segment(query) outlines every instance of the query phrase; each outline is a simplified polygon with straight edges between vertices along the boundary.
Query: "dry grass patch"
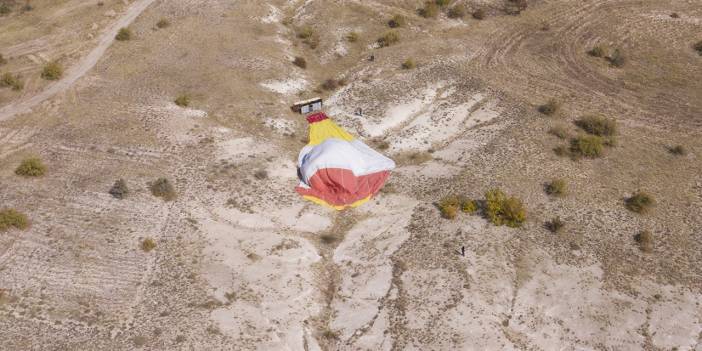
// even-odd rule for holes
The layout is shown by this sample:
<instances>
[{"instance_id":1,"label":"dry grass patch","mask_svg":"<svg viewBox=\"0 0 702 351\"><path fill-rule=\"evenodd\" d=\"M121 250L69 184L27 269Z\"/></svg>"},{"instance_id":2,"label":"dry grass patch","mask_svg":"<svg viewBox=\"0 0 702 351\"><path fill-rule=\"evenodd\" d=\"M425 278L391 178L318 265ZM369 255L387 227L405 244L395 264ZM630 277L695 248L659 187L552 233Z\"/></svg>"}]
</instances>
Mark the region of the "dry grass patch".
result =
<instances>
[{"instance_id":1,"label":"dry grass patch","mask_svg":"<svg viewBox=\"0 0 702 351\"><path fill-rule=\"evenodd\" d=\"M15 228L21 230L26 230L29 226L29 221L26 215L14 209L10 208L5 208L0 211L0 232L8 230L11 228Z\"/></svg>"},{"instance_id":2,"label":"dry grass patch","mask_svg":"<svg viewBox=\"0 0 702 351\"><path fill-rule=\"evenodd\" d=\"M404 69L408 69L406 70L412 69L416 67L416 64L414 60L410 58L408 58L403 62L401 66Z\"/></svg>"},{"instance_id":3,"label":"dry grass patch","mask_svg":"<svg viewBox=\"0 0 702 351\"><path fill-rule=\"evenodd\" d=\"M591 49L587 52L590 56L600 58L602 58L606 56L606 48L602 45L596 45Z\"/></svg>"},{"instance_id":4,"label":"dry grass patch","mask_svg":"<svg viewBox=\"0 0 702 351\"><path fill-rule=\"evenodd\" d=\"M22 161L19 166L15 170L15 174L22 176L29 177L36 177L43 176L46 172L47 168L39 158L29 158Z\"/></svg>"},{"instance_id":5,"label":"dry grass patch","mask_svg":"<svg viewBox=\"0 0 702 351\"><path fill-rule=\"evenodd\" d=\"M349 42L353 43L357 42L360 38L360 35L356 32L349 32L346 36L346 40Z\"/></svg>"},{"instance_id":6,"label":"dry grass patch","mask_svg":"<svg viewBox=\"0 0 702 351\"><path fill-rule=\"evenodd\" d=\"M610 63L612 67L620 68L624 66L626 62L626 59L619 49L615 49L613 53L606 58Z\"/></svg>"},{"instance_id":7,"label":"dry grass patch","mask_svg":"<svg viewBox=\"0 0 702 351\"><path fill-rule=\"evenodd\" d=\"M581 135L572 139L570 149L568 150L570 155L574 158L586 157L587 158L597 158L602 156L604 148L605 143L602 137L594 135Z\"/></svg>"},{"instance_id":8,"label":"dry grass patch","mask_svg":"<svg viewBox=\"0 0 702 351\"><path fill-rule=\"evenodd\" d=\"M648 230L644 230L634 236L635 241L637 242L641 251L648 253L652 252L654 245L654 241L652 233Z\"/></svg>"},{"instance_id":9,"label":"dry grass patch","mask_svg":"<svg viewBox=\"0 0 702 351\"><path fill-rule=\"evenodd\" d=\"M307 68L307 64L306 60L302 57L297 56L297 57L294 58L293 63L294 65L299 67L303 69L305 69Z\"/></svg>"},{"instance_id":10,"label":"dry grass patch","mask_svg":"<svg viewBox=\"0 0 702 351\"><path fill-rule=\"evenodd\" d=\"M612 119L609 119L599 115L592 115L583 117L575 122L576 125L588 133L593 135L605 137L606 136L614 136L617 132L617 127L616 120Z\"/></svg>"},{"instance_id":11,"label":"dry grass patch","mask_svg":"<svg viewBox=\"0 0 702 351\"><path fill-rule=\"evenodd\" d=\"M472 17L477 20L482 20L486 18L486 13L484 9L478 9L472 13Z\"/></svg>"},{"instance_id":12,"label":"dry grass patch","mask_svg":"<svg viewBox=\"0 0 702 351\"><path fill-rule=\"evenodd\" d=\"M54 61L46 64L43 68L41 73L41 77L46 80L58 80L62 77L63 73L63 68L58 62Z\"/></svg>"},{"instance_id":13,"label":"dry grass patch","mask_svg":"<svg viewBox=\"0 0 702 351\"><path fill-rule=\"evenodd\" d=\"M384 35L380 37L377 41L380 47L387 47L397 43L400 41L400 37L398 32L394 31L389 31L384 34Z\"/></svg>"},{"instance_id":14,"label":"dry grass patch","mask_svg":"<svg viewBox=\"0 0 702 351\"><path fill-rule=\"evenodd\" d=\"M302 39L302 42L309 46L312 49L316 49L319 44L319 37L315 30L310 26L304 26L297 29L297 34L296 34L298 38Z\"/></svg>"},{"instance_id":15,"label":"dry grass patch","mask_svg":"<svg viewBox=\"0 0 702 351\"><path fill-rule=\"evenodd\" d=\"M631 196L625 200L625 204L626 208L633 212L641 214L649 211L655 204L655 200L652 195L642 191L638 191Z\"/></svg>"},{"instance_id":16,"label":"dry grass patch","mask_svg":"<svg viewBox=\"0 0 702 351\"><path fill-rule=\"evenodd\" d=\"M1 53L0 55L0 65L3 65L7 63L7 59L5 58L4 57Z\"/></svg>"},{"instance_id":17,"label":"dry grass patch","mask_svg":"<svg viewBox=\"0 0 702 351\"><path fill-rule=\"evenodd\" d=\"M189 106L191 101L190 96L186 94L181 94L183 95L179 95L174 101L175 104L181 107L187 107Z\"/></svg>"},{"instance_id":18,"label":"dry grass patch","mask_svg":"<svg viewBox=\"0 0 702 351\"><path fill-rule=\"evenodd\" d=\"M537 109L539 112L545 115L550 116L551 116L557 113L560 108L561 104L555 99L550 99L546 104L540 105Z\"/></svg>"},{"instance_id":19,"label":"dry grass patch","mask_svg":"<svg viewBox=\"0 0 702 351\"><path fill-rule=\"evenodd\" d=\"M449 18L456 19L460 19L465 17L466 11L464 6L460 5L457 5L452 7L448 10L447 15Z\"/></svg>"},{"instance_id":20,"label":"dry grass patch","mask_svg":"<svg viewBox=\"0 0 702 351\"><path fill-rule=\"evenodd\" d=\"M702 56L702 40L693 45L693 49L701 56Z\"/></svg>"},{"instance_id":21,"label":"dry grass patch","mask_svg":"<svg viewBox=\"0 0 702 351\"><path fill-rule=\"evenodd\" d=\"M568 133L566 128L563 124L559 124L552 126L548 131L548 133L557 137L560 139L565 139L568 137Z\"/></svg>"},{"instance_id":22,"label":"dry grass patch","mask_svg":"<svg viewBox=\"0 0 702 351\"><path fill-rule=\"evenodd\" d=\"M10 73L4 73L0 79L0 87L9 87L13 90L18 91L22 89L23 89L24 85L22 81L21 80L19 75L13 75Z\"/></svg>"},{"instance_id":23,"label":"dry grass patch","mask_svg":"<svg viewBox=\"0 0 702 351\"><path fill-rule=\"evenodd\" d=\"M427 1L424 6L424 7L417 10L418 15L425 18L436 18L438 15L439 11L439 7L435 2L431 1Z\"/></svg>"},{"instance_id":24,"label":"dry grass patch","mask_svg":"<svg viewBox=\"0 0 702 351\"><path fill-rule=\"evenodd\" d=\"M565 223L559 218L561 217L555 217L545 223L546 228L553 233L561 233L565 227Z\"/></svg>"},{"instance_id":25,"label":"dry grass patch","mask_svg":"<svg viewBox=\"0 0 702 351\"><path fill-rule=\"evenodd\" d=\"M674 155L679 156L683 156L687 154L687 150L681 145L675 145L677 146L669 147L668 150L669 152Z\"/></svg>"},{"instance_id":26,"label":"dry grass patch","mask_svg":"<svg viewBox=\"0 0 702 351\"><path fill-rule=\"evenodd\" d=\"M566 195L567 190L567 186L565 180L561 179L554 179L545 185L544 189L547 194L553 196L562 196Z\"/></svg>"},{"instance_id":27,"label":"dry grass patch","mask_svg":"<svg viewBox=\"0 0 702 351\"><path fill-rule=\"evenodd\" d=\"M402 27L406 24L406 20L405 19L402 15L397 14L392 17L387 23L390 28L397 28Z\"/></svg>"},{"instance_id":28,"label":"dry grass patch","mask_svg":"<svg viewBox=\"0 0 702 351\"><path fill-rule=\"evenodd\" d=\"M461 206L461 210L465 213L473 214L474 213L479 209L477 201L468 199L464 199L462 202Z\"/></svg>"},{"instance_id":29,"label":"dry grass patch","mask_svg":"<svg viewBox=\"0 0 702 351\"><path fill-rule=\"evenodd\" d=\"M157 27L161 29L169 27L171 23L170 22L168 19L165 18L161 18L156 24Z\"/></svg>"},{"instance_id":30,"label":"dry grass patch","mask_svg":"<svg viewBox=\"0 0 702 351\"><path fill-rule=\"evenodd\" d=\"M165 178L160 178L148 184L152 195L161 198L165 201L173 201L176 197L176 193L175 189L169 180Z\"/></svg>"},{"instance_id":31,"label":"dry grass patch","mask_svg":"<svg viewBox=\"0 0 702 351\"><path fill-rule=\"evenodd\" d=\"M458 196L454 195L450 195L441 199L438 204L438 207L442 217L448 219L455 219L461 205L461 201Z\"/></svg>"},{"instance_id":32,"label":"dry grass patch","mask_svg":"<svg viewBox=\"0 0 702 351\"><path fill-rule=\"evenodd\" d=\"M141 249L146 252L149 252L156 248L157 245L156 244L155 240L151 238L145 238L141 243Z\"/></svg>"}]
</instances>

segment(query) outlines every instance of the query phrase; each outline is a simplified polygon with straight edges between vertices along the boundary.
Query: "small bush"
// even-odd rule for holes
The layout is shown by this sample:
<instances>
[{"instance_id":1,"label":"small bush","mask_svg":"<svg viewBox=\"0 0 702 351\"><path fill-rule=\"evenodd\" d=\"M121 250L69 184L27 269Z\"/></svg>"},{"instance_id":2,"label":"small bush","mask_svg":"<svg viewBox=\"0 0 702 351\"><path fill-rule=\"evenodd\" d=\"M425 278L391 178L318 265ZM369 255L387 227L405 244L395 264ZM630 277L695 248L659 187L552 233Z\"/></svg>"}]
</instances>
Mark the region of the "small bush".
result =
<instances>
[{"instance_id":1,"label":"small bush","mask_svg":"<svg viewBox=\"0 0 702 351\"><path fill-rule=\"evenodd\" d=\"M693 47L696 52L701 56L702 56L702 41L698 41Z\"/></svg>"},{"instance_id":2,"label":"small bush","mask_svg":"<svg viewBox=\"0 0 702 351\"><path fill-rule=\"evenodd\" d=\"M539 112L545 115L550 116L554 115L560 108L560 103L555 99L551 99L546 103L544 104L539 106L538 109Z\"/></svg>"},{"instance_id":3,"label":"small bush","mask_svg":"<svg viewBox=\"0 0 702 351\"><path fill-rule=\"evenodd\" d=\"M174 101L175 104L181 107L188 107L190 103L190 99L189 95L185 94L181 95L179 95Z\"/></svg>"},{"instance_id":4,"label":"small bush","mask_svg":"<svg viewBox=\"0 0 702 351\"><path fill-rule=\"evenodd\" d=\"M479 20L483 20L486 16L486 13L484 9L478 9L472 13L472 17L475 19Z\"/></svg>"},{"instance_id":5,"label":"small bush","mask_svg":"<svg viewBox=\"0 0 702 351\"><path fill-rule=\"evenodd\" d=\"M431 1L426 1L425 6L417 11L420 16L426 18L435 18L437 17L439 12L439 8L436 3Z\"/></svg>"},{"instance_id":6,"label":"small bush","mask_svg":"<svg viewBox=\"0 0 702 351\"><path fill-rule=\"evenodd\" d=\"M258 180L263 180L268 178L268 174L266 170L257 170L254 174L254 178Z\"/></svg>"},{"instance_id":7,"label":"small bush","mask_svg":"<svg viewBox=\"0 0 702 351\"><path fill-rule=\"evenodd\" d=\"M527 0L509 0L509 2L506 7L506 12L511 15L518 15L528 7Z\"/></svg>"},{"instance_id":8,"label":"small bush","mask_svg":"<svg viewBox=\"0 0 702 351\"><path fill-rule=\"evenodd\" d=\"M461 210L465 213L473 214L474 213L478 210L478 205L476 201L474 200L464 199L461 205Z\"/></svg>"},{"instance_id":9,"label":"small bush","mask_svg":"<svg viewBox=\"0 0 702 351\"><path fill-rule=\"evenodd\" d=\"M606 50L603 46L599 45L598 45L589 50L588 53L589 55L595 57L601 58L606 56Z\"/></svg>"},{"instance_id":10,"label":"small bush","mask_svg":"<svg viewBox=\"0 0 702 351\"><path fill-rule=\"evenodd\" d=\"M564 156L569 156L570 154L570 152L568 148L564 146L558 146L553 149L553 150L556 155L559 156L563 157Z\"/></svg>"},{"instance_id":11,"label":"small bush","mask_svg":"<svg viewBox=\"0 0 702 351\"><path fill-rule=\"evenodd\" d=\"M466 11L464 6L460 5L455 5L457 6L454 6L448 10L447 15L449 18L458 19L465 17Z\"/></svg>"},{"instance_id":12,"label":"small bush","mask_svg":"<svg viewBox=\"0 0 702 351\"><path fill-rule=\"evenodd\" d=\"M127 195L129 191L125 180L123 179L118 179L110 189L109 192L113 197L119 199L123 199Z\"/></svg>"},{"instance_id":13,"label":"small bush","mask_svg":"<svg viewBox=\"0 0 702 351\"><path fill-rule=\"evenodd\" d=\"M585 116L575 122L576 125L588 133L594 135L603 137L607 137L615 135L617 131L617 127L616 120L606 118L602 116Z\"/></svg>"},{"instance_id":14,"label":"small bush","mask_svg":"<svg viewBox=\"0 0 702 351\"><path fill-rule=\"evenodd\" d=\"M548 132L553 135L559 138L560 139L565 139L568 137L568 133L566 129L563 125L559 124L551 127Z\"/></svg>"},{"instance_id":15,"label":"small bush","mask_svg":"<svg viewBox=\"0 0 702 351\"><path fill-rule=\"evenodd\" d=\"M302 39L303 43L307 44L310 48L314 49L318 46L319 42L319 37L313 28L309 26L305 26L298 29L297 34L298 38Z\"/></svg>"},{"instance_id":16,"label":"small bush","mask_svg":"<svg viewBox=\"0 0 702 351\"><path fill-rule=\"evenodd\" d=\"M164 178L160 178L150 183L149 186L151 192L154 196L162 198L165 201L170 201L176 199L176 194L175 190L173 186L168 179Z\"/></svg>"},{"instance_id":17,"label":"small bush","mask_svg":"<svg viewBox=\"0 0 702 351\"><path fill-rule=\"evenodd\" d=\"M151 238L147 238L143 240L141 244L141 249L146 252L149 252L156 248L156 242Z\"/></svg>"},{"instance_id":18,"label":"small bush","mask_svg":"<svg viewBox=\"0 0 702 351\"><path fill-rule=\"evenodd\" d=\"M455 195L451 195L441 199L438 205L440 212L442 217L448 219L454 219L458 213L459 207L461 203L460 199Z\"/></svg>"},{"instance_id":19,"label":"small bush","mask_svg":"<svg viewBox=\"0 0 702 351\"><path fill-rule=\"evenodd\" d=\"M115 37L116 40L121 41L127 41L131 39L132 37L132 31L128 28L124 27L120 29Z\"/></svg>"},{"instance_id":20,"label":"small bush","mask_svg":"<svg viewBox=\"0 0 702 351\"><path fill-rule=\"evenodd\" d=\"M671 154L678 156L683 156L687 154L687 152L685 148L681 145L677 145L673 147L671 147L668 149Z\"/></svg>"},{"instance_id":21,"label":"small bush","mask_svg":"<svg viewBox=\"0 0 702 351\"><path fill-rule=\"evenodd\" d=\"M11 11L11 9L8 4L4 3L0 3L0 16L3 16L9 14Z\"/></svg>"},{"instance_id":22,"label":"small bush","mask_svg":"<svg viewBox=\"0 0 702 351\"><path fill-rule=\"evenodd\" d=\"M380 37L377 41L381 48L382 47L387 47L399 42L400 38L398 33L395 31L388 31L390 32L386 32L382 37Z\"/></svg>"},{"instance_id":23,"label":"small bush","mask_svg":"<svg viewBox=\"0 0 702 351\"><path fill-rule=\"evenodd\" d=\"M613 67L620 68L624 66L626 62L626 60L622 53L621 53L619 49L616 49L611 55L607 57L607 59Z\"/></svg>"},{"instance_id":24,"label":"small bush","mask_svg":"<svg viewBox=\"0 0 702 351\"><path fill-rule=\"evenodd\" d=\"M170 26L170 22L168 19L162 18L156 24L157 27L162 29Z\"/></svg>"},{"instance_id":25,"label":"small bush","mask_svg":"<svg viewBox=\"0 0 702 351\"><path fill-rule=\"evenodd\" d=\"M42 78L48 80L57 80L61 78L63 74L63 69L61 65L54 61L46 64L43 68L41 75Z\"/></svg>"},{"instance_id":26,"label":"small bush","mask_svg":"<svg viewBox=\"0 0 702 351\"><path fill-rule=\"evenodd\" d=\"M0 65L3 65L7 63L7 59L4 58L2 54L0 54Z\"/></svg>"},{"instance_id":27,"label":"small bush","mask_svg":"<svg viewBox=\"0 0 702 351\"><path fill-rule=\"evenodd\" d=\"M653 236L651 232L646 230L645 230L633 236L636 242L637 242L641 251L649 253L653 251Z\"/></svg>"},{"instance_id":28,"label":"small bush","mask_svg":"<svg viewBox=\"0 0 702 351\"><path fill-rule=\"evenodd\" d=\"M561 179L555 179L545 185L545 191L548 195L557 196L564 196L566 193L566 184L565 180Z\"/></svg>"},{"instance_id":29,"label":"small bush","mask_svg":"<svg viewBox=\"0 0 702 351\"><path fill-rule=\"evenodd\" d=\"M670 17L676 19L680 17L678 13L674 12L670 14Z\"/></svg>"},{"instance_id":30,"label":"small bush","mask_svg":"<svg viewBox=\"0 0 702 351\"><path fill-rule=\"evenodd\" d=\"M625 200L625 204L626 208L633 212L640 213L644 213L649 211L649 209L655 205L655 200L650 194L640 191L638 191L630 197Z\"/></svg>"},{"instance_id":31,"label":"small bush","mask_svg":"<svg viewBox=\"0 0 702 351\"><path fill-rule=\"evenodd\" d=\"M513 197L507 197L500 189L492 189L486 193L486 214L489 220L497 226L506 225L510 227L520 227L526 219L526 211L520 199Z\"/></svg>"},{"instance_id":32,"label":"small bush","mask_svg":"<svg viewBox=\"0 0 702 351\"><path fill-rule=\"evenodd\" d=\"M360 36L357 32L351 32L346 35L346 40L353 43L358 41Z\"/></svg>"},{"instance_id":33,"label":"small bush","mask_svg":"<svg viewBox=\"0 0 702 351\"><path fill-rule=\"evenodd\" d=\"M546 228L553 233L558 233L562 232L563 228L564 228L565 224L560 218L561 217L554 217L549 221L545 223Z\"/></svg>"},{"instance_id":34,"label":"small bush","mask_svg":"<svg viewBox=\"0 0 702 351\"><path fill-rule=\"evenodd\" d=\"M306 69L307 65L306 61L303 57L299 57L299 56L294 58L293 63L294 65L299 67L303 69Z\"/></svg>"},{"instance_id":35,"label":"small bush","mask_svg":"<svg viewBox=\"0 0 702 351\"><path fill-rule=\"evenodd\" d=\"M404 26L406 22L404 17L398 14L399 15L394 15L387 23L390 28L397 28L402 27Z\"/></svg>"},{"instance_id":36,"label":"small bush","mask_svg":"<svg viewBox=\"0 0 702 351\"><path fill-rule=\"evenodd\" d=\"M22 176L31 177L36 177L43 176L46 172L46 167L39 158L29 158L22 161L20 165L15 169L15 174Z\"/></svg>"},{"instance_id":37,"label":"small bush","mask_svg":"<svg viewBox=\"0 0 702 351\"><path fill-rule=\"evenodd\" d=\"M14 209L9 208L5 208L0 211L0 232L8 230L12 227L17 228L15 229L23 230L29 227L29 221L27 217L22 213Z\"/></svg>"},{"instance_id":38,"label":"small bush","mask_svg":"<svg viewBox=\"0 0 702 351\"><path fill-rule=\"evenodd\" d=\"M604 141L601 137L594 135L581 135L571 140L571 146L570 150L572 155L576 157L580 157L595 158L599 157L603 154Z\"/></svg>"},{"instance_id":39,"label":"small bush","mask_svg":"<svg viewBox=\"0 0 702 351\"><path fill-rule=\"evenodd\" d=\"M24 86L22 81L20 80L20 76L18 75L13 75L10 73L4 73L0 79L0 87L11 87L13 91L14 90L17 91L22 90Z\"/></svg>"},{"instance_id":40,"label":"small bush","mask_svg":"<svg viewBox=\"0 0 702 351\"><path fill-rule=\"evenodd\" d=\"M401 65L403 69L412 69L416 67L416 64L413 59L409 58L408 58Z\"/></svg>"}]
</instances>

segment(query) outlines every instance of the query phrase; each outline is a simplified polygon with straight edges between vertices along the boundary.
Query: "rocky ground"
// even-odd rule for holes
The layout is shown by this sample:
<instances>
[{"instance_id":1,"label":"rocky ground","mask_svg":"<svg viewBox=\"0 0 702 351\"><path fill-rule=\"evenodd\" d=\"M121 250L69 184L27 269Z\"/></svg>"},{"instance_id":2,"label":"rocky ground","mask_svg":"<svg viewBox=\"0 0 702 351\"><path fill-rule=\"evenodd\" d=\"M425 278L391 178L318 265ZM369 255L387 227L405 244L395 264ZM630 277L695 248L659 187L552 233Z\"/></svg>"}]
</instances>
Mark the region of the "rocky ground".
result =
<instances>
[{"instance_id":1,"label":"rocky ground","mask_svg":"<svg viewBox=\"0 0 702 351\"><path fill-rule=\"evenodd\" d=\"M449 18L446 7L433 19L416 15L423 1L266 1L182 0L30 1L0 0L12 11L0 17L0 73L20 74L23 90L0 87L0 209L12 208L26 214L32 225L0 232L0 350L702 350L702 169L700 136L702 119L702 57L692 47L702 39L702 8L694 1L533 0L517 15L508 0L453 0L467 11L463 18ZM295 193L297 153L306 141L307 122L288 108L293 101L322 95L327 113L346 129L395 160L398 165L385 189L371 202L356 209L337 212L306 202ZM452 193L480 200L493 187L523 199L528 218L520 229L492 225L484 216L461 213L453 220L442 218L436 204ZM572 137L583 133L573 122L586 114L602 114L618 121L617 143L598 158L575 160L553 151L569 143L547 132L556 126ZM655 197L655 206L643 215L627 210L624 200L640 189ZM40 157L48 169L42 177L17 176L14 169L27 157ZM152 196L148 184L161 176L170 180L178 196L171 202ZM621 68L586 53L598 44L624 56ZM565 179L569 191L562 198L546 195L543 184L555 178ZM42 66L55 60L65 68L61 81L41 79ZM653 234L652 251L644 252L633 237L645 229ZM122 177L131 191L121 200L107 191ZM552 117L538 112L538 106L553 98L562 106ZM392 29L399 35L399 42L380 48L376 39ZM552 233L544 224L556 216L566 224L562 232ZM130 41L111 40L123 25L133 32ZM390 29L386 22L398 13L406 20L400 28ZM175 98L188 95L189 106L176 106ZM296 55L307 61L304 69L291 64ZM142 249L145 238L156 242L152 251ZM400 67L409 57L417 64L413 69ZM683 156L669 152L676 144L684 147ZM481 8L485 14L481 21L470 16Z\"/></svg>"}]
</instances>

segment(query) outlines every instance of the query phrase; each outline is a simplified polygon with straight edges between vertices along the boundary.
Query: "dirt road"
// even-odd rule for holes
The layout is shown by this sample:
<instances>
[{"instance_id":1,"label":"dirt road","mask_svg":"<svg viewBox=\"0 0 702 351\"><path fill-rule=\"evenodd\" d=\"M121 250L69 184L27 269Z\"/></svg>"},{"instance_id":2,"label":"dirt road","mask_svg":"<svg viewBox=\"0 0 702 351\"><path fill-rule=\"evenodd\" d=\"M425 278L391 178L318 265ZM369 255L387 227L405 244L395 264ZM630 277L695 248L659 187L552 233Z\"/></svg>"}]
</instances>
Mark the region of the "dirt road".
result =
<instances>
[{"instance_id":1,"label":"dirt road","mask_svg":"<svg viewBox=\"0 0 702 351\"><path fill-rule=\"evenodd\" d=\"M35 106L63 91L67 89L90 70L92 69L108 48L112 43L119 29L127 26L133 22L154 0L138 0L132 4L122 16L105 30L99 38L98 45L76 65L68 69L62 79L49 85L42 91L35 95L9 104L0 108L0 121L7 120L19 114L29 112Z\"/></svg>"}]
</instances>

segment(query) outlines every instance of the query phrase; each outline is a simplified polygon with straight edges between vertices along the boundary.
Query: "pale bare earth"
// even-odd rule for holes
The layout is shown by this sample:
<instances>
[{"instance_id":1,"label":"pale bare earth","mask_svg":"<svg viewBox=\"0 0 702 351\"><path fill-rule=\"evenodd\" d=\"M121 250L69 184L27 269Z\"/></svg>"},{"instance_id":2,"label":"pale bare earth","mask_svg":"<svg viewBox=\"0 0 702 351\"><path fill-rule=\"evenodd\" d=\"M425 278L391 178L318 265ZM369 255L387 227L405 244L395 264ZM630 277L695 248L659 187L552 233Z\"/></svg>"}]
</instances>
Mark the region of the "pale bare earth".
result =
<instances>
[{"instance_id":1,"label":"pale bare earth","mask_svg":"<svg viewBox=\"0 0 702 351\"><path fill-rule=\"evenodd\" d=\"M433 20L415 14L423 1L261 1L181 0L31 1L32 11L23 10L24 1L3 1L13 10L0 18L0 52L7 60L0 71L21 75L23 90L0 87L0 209L13 208L29 216L31 227L0 232L0 350L702 350L702 143L702 58L692 47L702 39L702 8L695 1L528 1L528 8L517 15L506 14L507 0L452 1L467 10L463 19L448 18L446 8ZM398 167L379 196L360 208L338 212L303 201L295 192L297 153L306 140L307 123L288 109L291 102L316 96L325 98L326 110L339 124L397 161ZM528 217L522 228L496 227L482 216L460 213L454 221L442 218L435 203L451 193L477 199L496 186L524 200ZM569 144L546 131L559 125L572 137L582 132L572 121L596 112L618 120L617 146L606 148L603 158L574 160L556 155L552 149ZM623 199L642 189L655 196L656 206L643 215L626 210ZM597 44L620 49L627 60L620 69L585 53ZM405 17L398 44L380 49L375 40L388 31L387 20L397 13ZM13 171L24 158L39 156L48 168L43 177L20 177ZM178 193L174 202L154 197L146 184L160 177L169 178ZM50 83L39 76L44 64L57 60L65 69L63 79ZM545 195L544 182L561 177L569 184L566 197ZM543 116L536 108L552 97L563 103L556 116ZM643 252L633 237L644 229L653 233L653 251ZM130 192L120 201L107 192L118 178L126 179ZM550 233L543 224L558 215L566 224L562 233ZM113 41L115 32L126 25L134 32L131 41ZM295 35L305 25L313 29L310 41ZM157 248L147 252L140 245L145 238L153 238ZM291 64L295 55L306 58L306 70ZM327 78L344 81L325 91L321 86ZM191 104L183 108L172 102L185 93ZM482 7L487 17L480 22L469 15ZM415 60L417 68L400 68L407 57ZM675 144L686 148L683 156L668 151ZM161 29L155 24L163 18L171 24Z\"/></svg>"}]
</instances>

